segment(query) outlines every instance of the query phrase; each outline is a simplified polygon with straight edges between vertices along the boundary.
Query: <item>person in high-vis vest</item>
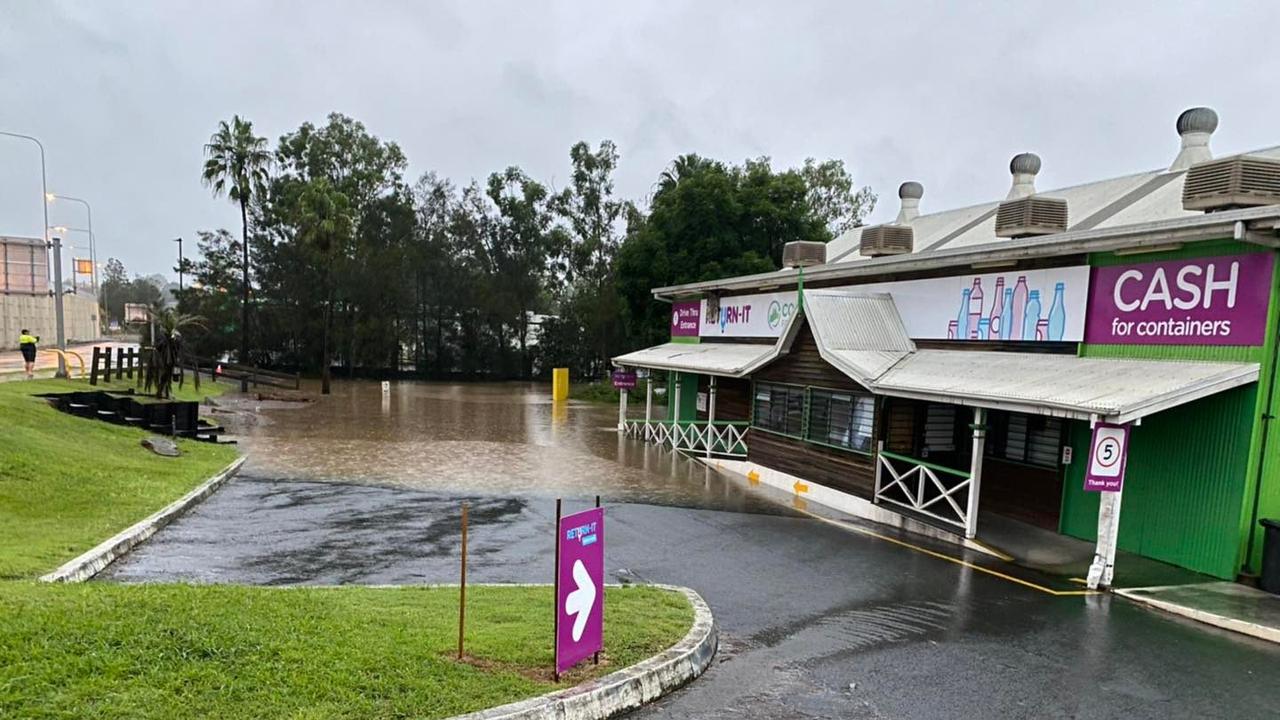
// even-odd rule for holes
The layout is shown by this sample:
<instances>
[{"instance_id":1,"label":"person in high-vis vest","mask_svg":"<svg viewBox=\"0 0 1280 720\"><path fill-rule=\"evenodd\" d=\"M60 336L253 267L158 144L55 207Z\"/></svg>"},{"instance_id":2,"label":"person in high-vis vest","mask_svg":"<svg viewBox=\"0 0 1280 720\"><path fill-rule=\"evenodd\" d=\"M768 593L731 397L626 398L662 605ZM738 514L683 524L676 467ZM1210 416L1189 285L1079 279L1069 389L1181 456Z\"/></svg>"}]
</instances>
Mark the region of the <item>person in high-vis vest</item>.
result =
<instances>
[{"instance_id":1,"label":"person in high-vis vest","mask_svg":"<svg viewBox=\"0 0 1280 720\"><path fill-rule=\"evenodd\" d=\"M31 380L34 376L34 366L36 359L39 337L31 335L29 329L22 329L19 338L19 348L22 354L25 365L26 378Z\"/></svg>"}]
</instances>

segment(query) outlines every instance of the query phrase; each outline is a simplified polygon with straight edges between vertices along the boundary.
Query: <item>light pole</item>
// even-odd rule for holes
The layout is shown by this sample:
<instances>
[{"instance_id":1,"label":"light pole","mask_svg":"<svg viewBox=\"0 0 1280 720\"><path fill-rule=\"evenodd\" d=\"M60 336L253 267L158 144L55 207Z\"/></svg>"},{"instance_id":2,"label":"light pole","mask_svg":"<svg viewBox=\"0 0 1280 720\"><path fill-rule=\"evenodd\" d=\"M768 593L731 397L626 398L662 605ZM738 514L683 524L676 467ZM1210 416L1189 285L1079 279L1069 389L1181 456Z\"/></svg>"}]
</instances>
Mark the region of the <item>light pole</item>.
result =
<instances>
[{"instance_id":1,"label":"light pole","mask_svg":"<svg viewBox=\"0 0 1280 720\"><path fill-rule=\"evenodd\" d=\"M43 226L42 239L48 247L50 239L48 229L48 204L47 175L44 149L42 143L35 137L28 135L0 130L0 135L28 140L36 144L39 149L41 164ZM61 289L59 280L56 295L55 305L56 311L58 346L60 350L65 351L65 339L63 323ZM63 354L59 354L57 377L65 377L67 368ZM60 248L55 248L55 256L60 260ZM61 270L59 265L56 275L60 280Z\"/></svg>"},{"instance_id":2,"label":"light pole","mask_svg":"<svg viewBox=\"0 0 1280 720\"><path fill-rule=\"evenodd\" d=\"M178 245L178 264L179 286L179 292L181 293L183 289L183 252L182 247L183 241L183 237L179 237L174 240Z\"/></svg>"},{"instance_id":3,"label":"light pole","mask_svg":"<svg viewBox=\"0 0 1280 720\"><path fill-rule=\"evenodd\" d=\"M98 292L98 282L96 252L96 237L93 231L92 222L92 212L90 204L85 200L80 198L53 193L46 193L46 199L50 204L56 199L64 200L81 203L85 206L88 217L88 231L90 242L90 257L93 267L93 272L91 280L93 289L93 293L96 299Z\"/></svg>"}]
</instances>

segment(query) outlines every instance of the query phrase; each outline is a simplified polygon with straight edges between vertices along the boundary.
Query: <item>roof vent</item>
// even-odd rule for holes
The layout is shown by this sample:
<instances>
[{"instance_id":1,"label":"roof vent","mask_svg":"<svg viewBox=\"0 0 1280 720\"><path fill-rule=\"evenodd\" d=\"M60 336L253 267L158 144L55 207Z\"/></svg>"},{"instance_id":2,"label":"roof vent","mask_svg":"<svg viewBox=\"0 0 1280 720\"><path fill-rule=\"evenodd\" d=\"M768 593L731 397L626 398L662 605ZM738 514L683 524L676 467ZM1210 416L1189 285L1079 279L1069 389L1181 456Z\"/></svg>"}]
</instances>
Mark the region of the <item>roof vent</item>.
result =
<instances>
[{"instance_id":1,"label":"roof vent","mask_svg":"<svg viewBox=\"0 0 1280 720\"><path fill-rule=\"evenodd\" d=\"M898 195L900 199L900 211L894 222L896 224L907 224L919 216L919 206L924 190L923 185L914 181L909 181L901 184L898 190Z\"/></svg>"},{"instance_id":2,"label":"roof vent","mask_svg":"<svg viewBox=\"0 0 1280 720\"><path fill-rule=\"evenodd\" d=\"M1004 201L998 207L995 226L996 237L1015 238L1052 234L1065 231L1068 224L1068 209L1066 200L1035 195Z\"/></svg>"},{"instance_id":3,"label":"roof vent","mask_svg":"<svg viewBox=\"0 0 1280 720\"><path fill-rule=\"evenodd\" d=\"M1005 199L1010 200L1029 196L1035 194L1035 176L1041 168L1041 158L1034 153L1026 152L1014 156L1010 163L1010 171L1013 176L1013 182L1010 192Z\"/></svg>"},{"instance_id":4,"label":"roof vent","mask_svg":"<svg viewBox=\"0 0 1280 720\"><path fill-rule=\"evenodd\" d=\"M1200 210L1211 212L1236 208L1280 204L1280 161L1254 155L1238 155L1222 159L1196 164L1189 169L1184 182L1183 197L1183 206L1186 211Z\"/></svg>"},{"instance_id":5,"label":"roof vent","mask_svg":"<svg viewBox=\"0 0 1280 720\"><path fill-rule=\"evenodd\" d=\"M1181 149L1168 170L1173 171L1187 170L1194 164L1210 161L1213 157L1209 145L1210 138L1218 125L1218 115L1213 109L1205 107L1197 107L1186 110L1180 114L1176 122L1176 129L1181 138Z\"/></svg>"},{"instance_id":6,"label":"roof vent","mask_svg":"<svg viewBox=\"0 0 1280 720\"><path fill-rule=\"evenodd\" d=\"M909 225L895 224L885 224L864 228L860 236L860 252L863 256L872 257L891 255L910 254L913 250L914 231Z\"/></svg>"},{"instance_id":7,"label":"roof vent","mask_svg":"<svg viewBox=\"0 0 1280 720\"><path fill-rule=\"evenodd\" d=\"M783 265L790 268L805 267L824 264L826 260L826 244L821 242L805 241L797 241L784 244L783 251Z\"/></svg>"}]
</instances>

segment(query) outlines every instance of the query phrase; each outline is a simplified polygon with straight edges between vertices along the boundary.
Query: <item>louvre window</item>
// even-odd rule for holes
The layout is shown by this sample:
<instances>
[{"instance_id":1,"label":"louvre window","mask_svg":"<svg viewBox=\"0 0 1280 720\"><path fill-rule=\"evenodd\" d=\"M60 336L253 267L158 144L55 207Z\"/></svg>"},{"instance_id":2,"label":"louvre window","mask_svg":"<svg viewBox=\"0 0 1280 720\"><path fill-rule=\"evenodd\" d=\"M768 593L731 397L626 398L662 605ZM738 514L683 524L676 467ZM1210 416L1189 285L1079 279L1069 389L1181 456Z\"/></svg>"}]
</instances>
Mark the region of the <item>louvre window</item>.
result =
<instances>
[{"instance_id":1,"label":"louvre window","mask_svg":"<svg viewBox=\"0 0 1280 720\"><path fill-rule=\"evenodd\" d=\"M804 406L804 388L786 385L756 383L753 405L753 426L796 437L802 437Z\"/></svg>"},{"instance_id":2,"label":"louvre window","mask_svg":"<svg viewBox=\"0 0 1280 720\"><path fill-rule=\"evenodd\" d=\"M1062 419L1035 416L1013 413L994 413L990 414L986 452L987 456L1051 468L1057 467L1061 450L1063 430Z\"/></svg>"},{"instance_id":3,"label":"louvre window","mask_svg":"<svg viewBox=\"0 0 1280 720\"><path fill-rule=\"evenodd\" d=\"M870 396L814 389L810 391L810 417L807 440L863 452L870 452L873 431L874 399Z\"/></svg>"}]
</instances>

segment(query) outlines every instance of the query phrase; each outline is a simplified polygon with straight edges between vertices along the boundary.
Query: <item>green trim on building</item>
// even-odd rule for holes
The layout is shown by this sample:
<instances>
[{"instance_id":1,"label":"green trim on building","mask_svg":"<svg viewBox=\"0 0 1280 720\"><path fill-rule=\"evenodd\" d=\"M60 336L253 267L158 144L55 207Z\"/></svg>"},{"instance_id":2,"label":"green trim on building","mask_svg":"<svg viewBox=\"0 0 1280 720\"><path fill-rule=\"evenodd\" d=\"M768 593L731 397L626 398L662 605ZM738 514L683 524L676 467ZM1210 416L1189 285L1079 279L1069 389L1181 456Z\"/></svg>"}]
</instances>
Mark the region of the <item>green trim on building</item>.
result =
<instances>
[{"instance_id":1,"label":"green trim on building","mask_svg":"<svg viewBox=\"0 0 1280 720\"><path fill-rule=\"evenodd\" d=\"M1261 555L1256 540L1251 557L1246 558L1262 450L1262 415L1272 379L1280 301L1280 274L1274 274L1265 346L1079 345L1079 356L1094 357L1260 363L1260 382L1149 417L1133 432L1121 515L1120 548L1227 579L1234 579L1242 565L1256 568ZM1083 491L1083 471L1088 458L1089 429L1085 423L1071 423L1070 440L1078 461L1066 472L1060 528L1063 533L1091 540L1096 536L1098 495ZM1258 252L1258 246L1226 240L1199 244L1169 252L1122 256L1107 253L1090 256L1091 267ZM1258 504L1261 517L1280 515L1280 436L1270 437ZM1274 399L1269 413L1276 414L1280 399Z\"/></svg>"},{"instance_id":2,"label":"green trim on building","mask_svg":"<svg viewBox=\"0 0 1280 720\"><path fill-rule=\"evenodd\" d=\"M667 422L676 421L695 421L697 417L696 403L699 384L699 375L695 373L672 371L668 371L667 400L667 411L666 418ZM680 383L679 417L673 417L676 410L674 401L677 378Z\"/></svg>"}]
</instances>

